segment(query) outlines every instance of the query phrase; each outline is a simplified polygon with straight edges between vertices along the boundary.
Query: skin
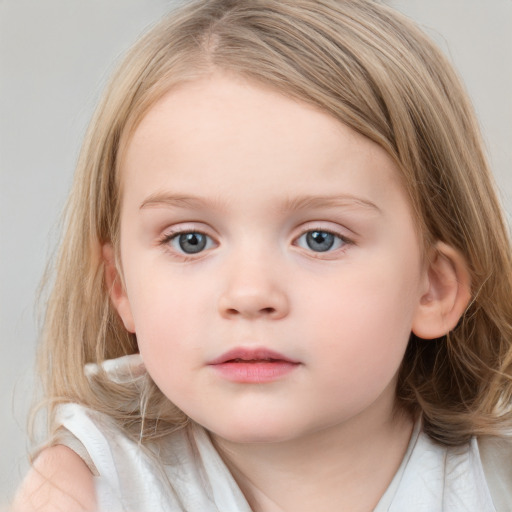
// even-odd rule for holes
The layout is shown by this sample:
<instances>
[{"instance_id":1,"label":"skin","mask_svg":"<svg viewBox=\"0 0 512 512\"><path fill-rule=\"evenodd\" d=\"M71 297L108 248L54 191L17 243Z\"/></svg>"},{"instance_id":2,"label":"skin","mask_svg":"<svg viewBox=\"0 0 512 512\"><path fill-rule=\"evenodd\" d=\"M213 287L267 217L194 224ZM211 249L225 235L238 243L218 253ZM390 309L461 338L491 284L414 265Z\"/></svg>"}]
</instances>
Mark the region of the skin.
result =
<instances>
[{"instance_id":1,"label":"skin","mask_svg":"<svg viewBox=\"0 0 512 512\"><path fill-rule=\"evenodd\" d=\"M128 330L135 333L146 368L166 396L211 433L212 440L255 512L330 510L372 511L399 467L411 434L413 420L396 409L395 394L397 374L411 331L424 338L439 337L455 326L469 299L469 278L463 259L452 249L440 243L423 255L408 202L393 162L380 147L319 110L233 76L219 73L175 88L152 107L134 133L121 166L122 189L120 262L109 244L103 246L107 281L113 303ZM45 485L34 474L28 477L16 502L36 504L40 510L94 510L92 475L76 454L60 446L44 450L36 465ZM210 363L234 348L274 350L296 363L291 371L269 382L232 382ZM179 236L198 232L208 240L203 250L187 255ZM307 238L313 231L334 234L332 247L323 252ZM69 502L69 496L80 496L80 503Z\"/></svg>"},{"instance_id":2,"label":"skin","mask_svg":"<svg viewBox=\"0 0 512 512\"><path fill-rule=\"evenodd\" d=\"M319 496L327 496L325 506L344 503L353 510L367 510L375 504L396 471L410 435L411 420L394 414L396 375L412 329L419 304L429 285L411 212L393 162L381 148L325 114L273 92L222 74L174 90L155 105L136 129L122 165L121 262L125 287L118 290L114 300L127 329L136 332L140 351L147 368L160 389L195 421L207 428L255 510L311 510L311 500L319 507ZM267 347L301 363L289 375L268 384L241 384L225 380L208 363L234 347ZM304 231L327 230L337 235L335 249L319 253L306 245ZM205 251L185 255L176 238L180 233L202 232L209 237ZM288 502L278 482L321 481L329 491L320 493L317 485L305 485L306 495Z\"/></svg>"},{"instance_id":3,"label":"skin","mask_svg":"<svg viewBox=\"0 0 512 512\"><path fill-rule=\"evenodd\" d=\"M70 449L64 446L59 445L44 449L37 458L19 490L10 510L14 512L50 512L61 511L74 512L92 512L96 510L93 476L89 469L79 456Z\"/></svg>"}]
</instances>

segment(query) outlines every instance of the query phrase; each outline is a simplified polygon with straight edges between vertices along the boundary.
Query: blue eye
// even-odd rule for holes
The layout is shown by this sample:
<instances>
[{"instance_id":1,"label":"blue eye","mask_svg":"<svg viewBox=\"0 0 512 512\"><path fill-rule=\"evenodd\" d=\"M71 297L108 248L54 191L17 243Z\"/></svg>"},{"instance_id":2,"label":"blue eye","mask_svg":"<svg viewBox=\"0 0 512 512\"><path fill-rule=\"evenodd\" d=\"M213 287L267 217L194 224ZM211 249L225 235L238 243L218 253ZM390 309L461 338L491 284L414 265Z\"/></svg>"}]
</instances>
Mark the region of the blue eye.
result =
<instances>
[{"instance_id":1,"label":"blue eye","mask_svg":"<svg viewBox=\"0 0 512 512\"><path fill-rule=\"evenodd\" d=\"M184 232L174 235L170 240L170 245L179 252L187 254L196 254L210 248L213 243L212 239L203 233L195 232Z\"/></svg>"},{"instance_id":2,"label":"blue eye","mask_svg":"<svg viewBox=\"0 0 512 512\"><path fill-rule=\"evenodd\" d=\"M311 250L315 252L325 252L340 248L346 242L339 236L327 231L317 230L313 230L303 233L297 240L297 245L303 248Z\"/></svg>"}]
</instances>

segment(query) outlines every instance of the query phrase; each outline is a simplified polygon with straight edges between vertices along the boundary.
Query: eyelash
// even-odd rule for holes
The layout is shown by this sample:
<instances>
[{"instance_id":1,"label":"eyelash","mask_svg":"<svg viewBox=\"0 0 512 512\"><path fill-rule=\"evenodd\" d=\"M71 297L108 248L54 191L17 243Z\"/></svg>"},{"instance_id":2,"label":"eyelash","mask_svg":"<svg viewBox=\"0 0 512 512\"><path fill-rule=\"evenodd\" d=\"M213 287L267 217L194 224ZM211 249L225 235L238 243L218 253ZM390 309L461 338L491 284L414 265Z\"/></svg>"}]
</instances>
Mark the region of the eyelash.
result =
<instances>
[{"instance_id":1,"label":"eyelash","mask_svg":"<svg viewBox=\"0 0 512 512\"><path fill-rule=\"evenodd\" d=\"M175 240L179 239L180 236L187 235L200 235L208 239L206 243L213 240L211 236L207 234L202 231L193 229L181 229L175 230L165 233L159 241L158 239L158 245L163 246L167 249L171 251L174 255L183 259L186 261L200 257L207 249L204 248L196 253L191 253L181 252L177 249L172 247L171 243Z\"/></svg>"},{"instance_id":2,"label":"eyelash","mask_svg":"<svg viewBox=\"0 0 512 512\"><path fill-rule=\"evenodd\" d=\"M330 254L345 251L348 245L354 245L354 242L345 236L332 230L327 229L320 227L309 227L306 229L304 229L300 235L294 239L294 245L301 247L297 242L306 235L314 233L320 233L329 235L335 238L332 244L336 243L337 238L339 246L332 249L332 246L327 248L325 251L315 251L310 248L304 248L310 252L315 257L320 258L325 257Z\"/></svg>"},{"instance_id":3,"label":"eyelash","mask_svg":"<svg viewBox=\"0 0 512 512\"><path fill-rule=\"evenodd\" d=\"M348 245L354 245L354 241L332 230L314 226L304 229L293 241L293 245L304 249L314 257L321 258L333 253L337 253L345 251ZM201 256L205 252L213 247L205 246L195 253L187 253L171 246L171 243L175 240L179 240L179 237L185 235L199 235L207 238L206 245L212 242L215 244L215 242L211 236L199 230L189 229L182 229L165 233L158 241L158 245L163 246L170 250L174 255L183 259L186 261L196 259ZM329 247L324 251L314 251L313 249L300 246L297 242L306 235L311 234L316 232L329 235L334 237L333 244L337 243L339 247Z\"/></svg>"}]
</instances>

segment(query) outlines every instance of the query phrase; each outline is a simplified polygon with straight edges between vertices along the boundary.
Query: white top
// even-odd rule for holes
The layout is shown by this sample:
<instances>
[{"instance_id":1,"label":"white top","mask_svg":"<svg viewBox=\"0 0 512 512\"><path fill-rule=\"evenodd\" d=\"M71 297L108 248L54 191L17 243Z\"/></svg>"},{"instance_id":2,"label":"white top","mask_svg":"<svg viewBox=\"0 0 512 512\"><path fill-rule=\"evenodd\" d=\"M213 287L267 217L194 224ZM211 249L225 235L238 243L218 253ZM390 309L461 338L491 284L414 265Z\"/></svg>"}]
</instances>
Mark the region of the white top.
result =
<instances>
[{"instance_id":1,"label":"white top","mask_svg":"<svg viewBox=\"0 0 512 512\"><path fill-rule=\"evenodd\" d=\"M175 432L152 445L151 450L163 464L155 463L148 450L129 439L110 417L76 404L66 404L59 407L58 422L83 444L99 476L94 476L98 503L98 512L250 512L250 508L238 486L214 447L207 432L201 427L195 424ZM373 512L496 512L484 474L477 440L460 447L445 447L435 444L420 428L419 423L415 428L401 466ZM132 369L135 355L108 363L107 372L126 368L127 363ZM95 373L95 367L88 367L87 373Z\"/></svg>"}]
</instances>

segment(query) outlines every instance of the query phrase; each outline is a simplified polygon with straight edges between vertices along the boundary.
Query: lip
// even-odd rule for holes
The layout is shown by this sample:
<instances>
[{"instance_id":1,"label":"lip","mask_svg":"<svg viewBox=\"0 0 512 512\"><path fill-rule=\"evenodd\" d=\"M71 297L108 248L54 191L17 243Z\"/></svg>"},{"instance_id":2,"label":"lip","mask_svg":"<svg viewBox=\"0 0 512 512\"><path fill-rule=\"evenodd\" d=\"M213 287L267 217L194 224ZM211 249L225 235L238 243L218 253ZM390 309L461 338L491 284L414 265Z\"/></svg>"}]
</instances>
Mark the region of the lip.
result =
<instances>
[{"instance_id":1,"label":"lip","mask_svg":"<svg viewBox=\"0 0 512 512\"><path fill-rule=\"evenodd\" d=\"M300 362L292 359L282 354L265 348L235 348L223 354L207 364L222 377L230 381L241 383L263 383L275 381L284 377L299 367Z\"/></svg>"}]
</instances>

